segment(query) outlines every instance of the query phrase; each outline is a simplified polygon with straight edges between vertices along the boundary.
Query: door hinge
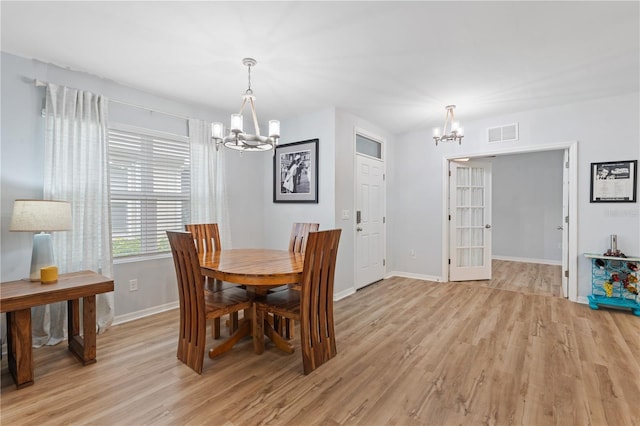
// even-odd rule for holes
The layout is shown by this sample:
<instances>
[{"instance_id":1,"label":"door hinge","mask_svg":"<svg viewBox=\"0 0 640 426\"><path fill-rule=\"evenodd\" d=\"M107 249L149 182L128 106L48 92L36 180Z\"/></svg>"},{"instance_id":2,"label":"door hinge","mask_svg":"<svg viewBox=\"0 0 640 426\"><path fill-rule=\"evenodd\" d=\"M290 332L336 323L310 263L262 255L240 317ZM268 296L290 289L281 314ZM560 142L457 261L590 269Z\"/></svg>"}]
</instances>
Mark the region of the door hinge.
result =
<instances>
[{"instance_id":1,"label":"door hinge","mask_svg":"<svg viewBox=\"0 0 640 426\"><path fill-rule=\"evenodd\" d=\"M569 216L567 216L569 215L565 216L565 223L567 223L568 225L569 221Z\"/></svg>"},{"instance_id":2,"label":"door hinge","mask_svg":"<svg viewBox=\"0 0 640 426\"><path fill-rule=\"evenodd\" d=\"M567 168L568 170L569 166L569 162L567 161L565 164L565 168Z\"/></svg>"},{"instance_id":3,"label":"door hinge","mask_svg":"<svg viewBox=\"0 0 640 426\"><path fill-rule=\"evenodd\" d=\"M451 221L451 215L448 215L448 220Z\"/></svg>"},{"instance_id":4,"label":"door hinge","mask_svg":"<svg viewBox=\"0 0 640 426\"><path fill-rule=\"evenodd\" d=\"M449 171L448 174L449 172L449 177L453 176L452 175L450 169Z\"/></svg>"},{"instance_id":5,"label":"door hinge","mask_svg":"<svg viewBox=\"0 0 640 426\"><path fill-rule=\"evenodd\" d=\"M386 175L387 174L383 173L383 181L387 180L386 179Z\"/></svg>"},{"instance_id":6,"label":"door hinge","mask_svg":"<svg viewBox=\"0 0 640 426\"><path fill-rule=\"evenodd\" d=\"M383 266L386 266L386 259L383 259Z\"/></svg>"},{"instance_id":7,"label":"door hinge","mask_svg":"<svg viewBox=\"0 0 640 426\"><path fill-rule=\"evenodd\" d=\"M448 259L448 263L450 266L451 262L451 259Z\"/></svg>"},{"instance_id":8,"label":"door hinge","mask_svg":"<svg viewBox=\"0 0 640 426\"><path fill-rule=\"evenodd\" d=\"M386 218L387 217L383 216L382 221L383 224L387 223L386 222Z\"/></svg>"},{"instance_id":9,"label":"door hinge","mask_svg":"<svg viewBox=\"0 0 640 426\"><path fill-rule=\"evenodd\" d=\"M564 276L567 278L569 278L569 271L567 270L564 271Z\"/></svg>"}]
</instances>

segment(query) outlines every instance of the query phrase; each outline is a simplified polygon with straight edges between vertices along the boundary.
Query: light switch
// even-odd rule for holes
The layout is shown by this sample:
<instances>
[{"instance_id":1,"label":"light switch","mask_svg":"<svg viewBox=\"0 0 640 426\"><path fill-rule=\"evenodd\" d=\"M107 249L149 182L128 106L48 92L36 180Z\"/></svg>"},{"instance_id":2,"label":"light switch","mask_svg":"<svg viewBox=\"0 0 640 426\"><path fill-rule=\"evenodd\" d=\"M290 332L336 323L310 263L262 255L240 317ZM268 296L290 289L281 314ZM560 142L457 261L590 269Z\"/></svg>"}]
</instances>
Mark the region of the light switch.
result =
<instances>
[{"instance_id":1,"label":"light switch","mask_svg":"<svg viewBox=\"0 0 640 426\"><path fill-rule=\"evenodd\" d=\"M342 220L349 220L350 218L350 211L348 210L342 210Z\"/></svg>"}]
</instances>

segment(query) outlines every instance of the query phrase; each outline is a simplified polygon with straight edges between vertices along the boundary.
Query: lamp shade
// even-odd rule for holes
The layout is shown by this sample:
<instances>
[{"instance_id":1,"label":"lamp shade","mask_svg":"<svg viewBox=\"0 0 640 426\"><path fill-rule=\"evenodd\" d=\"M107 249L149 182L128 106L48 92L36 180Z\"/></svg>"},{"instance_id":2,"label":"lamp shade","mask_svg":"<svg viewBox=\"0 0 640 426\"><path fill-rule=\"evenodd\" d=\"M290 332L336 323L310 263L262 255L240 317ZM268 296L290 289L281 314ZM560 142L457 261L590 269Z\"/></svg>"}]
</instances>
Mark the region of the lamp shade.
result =
<instances>
[{"instance_id":1,"label":"lamp shade","mask_svg":"<svg viewBox=\"0 0 640 426\"><path fill-rule=\"evenodd\" d=\"M71 211L71 207L70 203L64 201L42 200L15 200L10 227L10 231L38 232L61 231L72 229Z\"/></svg>"}]
</instances>

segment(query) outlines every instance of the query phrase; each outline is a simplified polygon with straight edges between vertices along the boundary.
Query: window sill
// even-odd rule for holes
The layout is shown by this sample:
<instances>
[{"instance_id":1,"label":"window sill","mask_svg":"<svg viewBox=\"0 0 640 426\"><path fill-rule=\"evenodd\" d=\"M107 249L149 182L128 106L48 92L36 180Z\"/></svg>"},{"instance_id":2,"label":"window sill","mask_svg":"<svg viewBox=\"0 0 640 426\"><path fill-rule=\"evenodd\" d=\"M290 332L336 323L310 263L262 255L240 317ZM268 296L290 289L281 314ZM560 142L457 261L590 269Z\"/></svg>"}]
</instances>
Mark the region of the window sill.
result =
<instances>
[{"instance_id":1,"label":"window sill","mask_svg":"<svg viewBox=\"0 0 640 426\"><path fill-rule=\"evenodd\" d=\"M141 262L162 259L171 258L173 254L169 253L163 253L152 255L136 256L119 258L115 258L113 261L114 265L121 264Z\"/></svg>"}]
</instances>

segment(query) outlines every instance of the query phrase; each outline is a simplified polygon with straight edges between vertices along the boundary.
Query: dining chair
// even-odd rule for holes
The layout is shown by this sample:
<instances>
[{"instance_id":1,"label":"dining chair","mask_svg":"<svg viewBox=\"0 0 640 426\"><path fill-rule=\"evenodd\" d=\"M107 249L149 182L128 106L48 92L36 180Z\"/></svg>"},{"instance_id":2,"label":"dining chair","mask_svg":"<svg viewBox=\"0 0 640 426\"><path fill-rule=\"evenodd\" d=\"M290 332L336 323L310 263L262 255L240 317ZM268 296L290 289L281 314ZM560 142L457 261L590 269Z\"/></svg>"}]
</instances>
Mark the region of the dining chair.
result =
<instances>
[{"instance_id":1,"label":"dining chair","mask_svg":"<svg viewBox=\"0 0 640 426\"><path fill-rule=\"evenodd\" d=\"M180 322L177 357L200 375L202 371L206 338L206 322L210 319L219 318L223 315L251 308L252 302L244 290L237 288L231 288L214 292L204 292L204 277L201 272L198 252L194 243L192 234L188 232L166 231L171 248L176 272L179 293L180 311Z\"/></svg>"},{"instance_id":2,"label":"dining chair","mask_svg":"<svg viewBox=\"0 0 640 426\"><path fill-rule=\"evenodd\" d=\"M185 224L185 231L192 233L195 245L198 253L216 252L222 250L218 224L216 223L207 223L203 224ZM205 291L210 291L214 292L238 286L207 277L205 279ZM219 317L214 319L211 328L212 336L217 339L221 337L221 320ZM238 312L229 315L229 335L238 327Z\"/></svg>"},{"instance_id":3,"label":"dining chair","mask_svg":"<svg viewBox=\"0 0 640 426\"><path fill-rule=\"evenodd\" d=\"M257 354L264 352L264 333L272 340L282 339L265 319L265 315L272 314L300 322L300 337L304 375L308 374L312 371L332 358L337 354L333 314L333 293L336 259L341 229L309 233L305 253L301 285L301 290L290 289L269 294L260 299L254 301L254 348Z\"/></svg>"},{"instance_id":4,"label":"dining chair","mask_svg":"<svg viewBox=\"0 0 640 426\"><path fill-rule=\"evenodd\" d=\"M319 223L301 223L295 222L292 225L288 250L294 253L304 253L306 246L309 233L318 231L319 227ZM294 322L276 315L274 315L273 318L274 327L280 334L288 339L294 338ZM289 285L278 287L272 291L280 291L288 289L286 288L300 289L299 284L289 284Z\"/></svg>"},{"instance_id":5,"label":"dining chair","mask_svg":"<svg viewBox=\"0 0 640 426\"><path fill-rule=\"evenodd\" d=\"M306 244L309 233L318 231L319 227L319 223L293 223L290 238L288 251L296 253L305 253Z\"/></svg>"}]
</instances>

